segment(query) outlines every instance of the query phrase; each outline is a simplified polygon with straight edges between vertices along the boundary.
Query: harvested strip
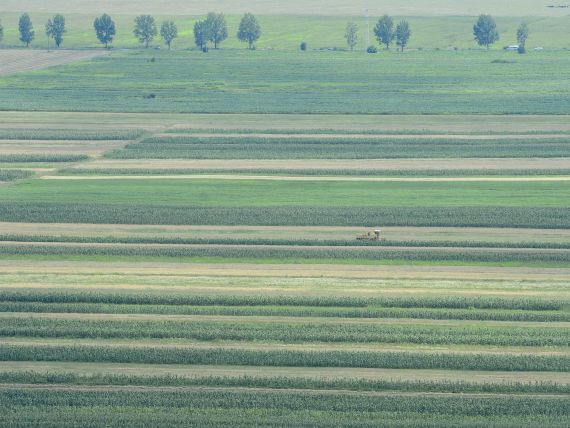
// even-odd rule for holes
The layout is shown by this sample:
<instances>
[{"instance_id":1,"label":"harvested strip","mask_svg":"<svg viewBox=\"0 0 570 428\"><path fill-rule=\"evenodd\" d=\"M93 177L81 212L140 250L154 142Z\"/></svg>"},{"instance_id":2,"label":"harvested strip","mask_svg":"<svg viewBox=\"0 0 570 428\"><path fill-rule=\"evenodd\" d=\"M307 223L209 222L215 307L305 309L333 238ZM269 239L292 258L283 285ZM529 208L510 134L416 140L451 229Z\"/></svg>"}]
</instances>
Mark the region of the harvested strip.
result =
<instances>
[{"instance_id":1,"label":"harvested strip","mask_svg":"<svg viewBox=\"0 0 570 428\"><path fill-rule=\"evenodd\" d=\"M320 177L308 176L294 176L228 175L219 174L213 175L160 175L152 176L152 180L165 179L206 179L229 180L264 180L287 181L357 181L380 182L491 182L563 182L570 181L570 177L463 177L345 177L341 176L337 177L319 176ZM142 176L120 175L116 176L108 175L89 176L83 175L71 176L73 175L57 176L51 176L47 175L40 178L44 180L149 180L148 176Z\"/></svg>"},{"instance_id":2,"label":"harvested strip","mask_svg":"<svg viewBox=\"0 0 570 428\"><path fill-rule=\"evenodd\" d=\"M382 159L342 160L326 160L322 159L304 160L206 160L182 160L176 159L164 160L160 159L144 160L121 160L101 159L89 164L89 168L119 168L170 169L174 168L183 169L222 169L326 169L331 170L335 169L404 170L447 170L486 169L503 170L526 169L570 169L570 158L487 158L483 159L479 158L465 159L452 158L450 159L398 159L386 160Z\"/></svg>"}]
</instances>

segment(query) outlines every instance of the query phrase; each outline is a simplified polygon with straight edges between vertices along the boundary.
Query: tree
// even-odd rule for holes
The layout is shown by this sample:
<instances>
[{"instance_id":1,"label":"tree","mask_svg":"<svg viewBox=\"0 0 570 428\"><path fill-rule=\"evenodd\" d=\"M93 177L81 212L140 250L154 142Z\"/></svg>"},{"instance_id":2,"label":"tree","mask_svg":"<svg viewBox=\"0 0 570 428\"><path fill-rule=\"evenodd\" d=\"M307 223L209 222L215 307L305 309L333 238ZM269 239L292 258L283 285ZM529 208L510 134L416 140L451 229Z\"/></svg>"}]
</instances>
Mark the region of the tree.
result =
<instances>
[{"instance_id":1,"label":"tree","mask_svg":"<svg viewBox=\"0 0 570 428\"><path fill-rule=\"evenodd\" d=\"M355 46L358 44L358 27L355 23L349 22L346 27L345 38L349 46L351 51L353 51Z\"/></svg>"},{"instance_id":2,"label":"tree","mask_svg":"<svg viewBox=\"0 0 570 428\"><path fill-rule=\"evenodd\" d=\"M3 27L0 21L0 41L2 40L4 33Z\"/></svg>"},{"instance_id":3,"label":"tree","mask_svg":"<svg viewBox=\"0 0 570 428\"><path fill-rule=\"evenodd\" d=\"M172 41L178 36L177 28L176 24L172 21L166 21L162 24L160 33L164 41L168 46L169 51L170 50Z\"/></svg>"},{"instance_id":4,"label":"tree","mask_svg":"<svg viewBox=\"0 0 570 428\"><path fill-rule=\"evenodd\" d=\"M254 49L254 43L260 38L261 34L261 28L255 16L250 13L246 13L241 20L237 36L240 41L248 43L248 49Z\"/></svg>"},{"instance_id":5,"label":"tree","mask_svg":"<svg viewBox=\"0 0 570 428\"><path fill-rule=\"evenodd\" d=\"M526 50L526 43L528 39L530 32L528 25L525 22L518 27L517 34L517 39L519 46L519 52L523 54Z\"/></svg>"},{"instance_id":6,"label":"tree","mask_svg":"<svg viewBox=\"0 0 570 428\"><path fill-rule=\"evenodd\" d=\"M48 19L45 28L46 35L50 38L53 38L56 46L58 49L61 45L63 40L63 35L66 31L65 26L65 18L60 14L56 14L53 19Z\"/></svg>"},{"instance_id":7,"label":"tree","mask_svg":"<svg viewBox=\"0 0 570 428\"><path fill-rule=\"evenodd\" d=\"M202 50L206 49L208 40L209 40L209 36L207 26L205 21L197 21L194 26L194 38L196 46Z\"/></svg>"},{"instance_id":8,"label":"tree","mask_svg":"<svg viewBox=\"0 0 570 428\"><path fill-rule=\"evenodd\" d=\"M28 47L30 43L34 40L35 36L35 32L30 17L26 12L19 18L19 25L20 41L26 44L26 47Z\"/></svg>"},{"instance_id":9,"label":"tree","mask_svg":"<svg viewBox=\"0 0 570 428\"><path fill-rule=\"evenodd\" d=\"M219 44L223 41L228 37L228 33L227 24L224 15L221 13L217 14L211 11L207 16L205 23L207 31L208 36L208 40L214 43L214 48L217 49Z\"/></svg>"},{"instance_id":10,"label":"tree","mask_svg":"<svg viewBox=\"0 0 570 428\"><path fill-rule=\"evenodd\" d=\"M403 20L397 25L395 34L396 36L396 42L403 52L408 43L411 36L411 30L408 21Z\"/></svg>"},{"instance_id":11,"label":"tree","mask_svg":"<svg viewBox=\"0 0 570 428\"><path fill-rule=\"evenodd\" d=\"M385 15L381 18L380 18L374 29L374 32L379 43L385 45L387 50L395 37L393 29L393 20L389 15Z\"/></svg>"},{"instance_id":12,"label":"tree","mask_svg":"<svg viewBox=\"0 0 570 428\"><path fill-rule=\"evenodd\" d=\"M96 18L94 22L94 26L97 38L101 43L105 45L105 48L108 48L109 44L112 43L114 37L116 33L116 29L115 24L111 17L104 13L101 17Z\"/></svg>"},{"instance_id":13,"label":"tree","mask_svg":"<svg viewBox=\"0 0 570 428\"><path fill-rule=\"evenodd\" d=\"M499 40L499 33L498 33L495 20L489 15L480 15L477 22L473 28L473 33L477 42L480 46L484 46L488 49L493 44Z\"/></svg>"},{"instance_id":14,"label":"tree","mask_svg":"<svg viewBox=\"0 0 570 428\"><path fill-rule=\"evenodd\" d=\"M140 43L144 43L146 48L148 48L149 44L157 34L157 30L154 18L149 15L140 15L135 18L135 25L133 33Z\"/></svg>"}]
</instances>

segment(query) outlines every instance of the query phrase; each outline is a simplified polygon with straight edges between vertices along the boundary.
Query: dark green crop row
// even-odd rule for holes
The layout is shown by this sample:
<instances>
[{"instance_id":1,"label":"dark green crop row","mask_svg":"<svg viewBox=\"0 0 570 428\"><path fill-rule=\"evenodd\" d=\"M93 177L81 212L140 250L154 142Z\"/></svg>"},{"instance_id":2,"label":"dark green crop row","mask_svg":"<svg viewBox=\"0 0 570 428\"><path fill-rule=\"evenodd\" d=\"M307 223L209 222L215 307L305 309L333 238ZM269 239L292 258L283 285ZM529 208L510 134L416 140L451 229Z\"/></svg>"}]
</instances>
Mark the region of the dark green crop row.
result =
<instances>
[{"instance_id":1,"label":"dark green crop row","mask_svg":"<svg viewBox=\"0 0 570 428\"><path fill-rule=\"evenodd\" d=\"M540 371L567 372L570 368L570 356L566 355L495 353L448 353L426 352L384 352L338 351L331 350L321 351L228 349L220 348L205 349L195 348L136 346L99 346L73 345L69 346L49 345L5 345L0 345L0 361L57 361L101 363L105 362L124 363L157 364L231 365L293 367L343 367L366 368L431 369L502 371Z\"/></svg>"},{"instance_id":2,"label":"dark green crop row","mask_svg":"<svg viewBox=\"0 0 570 428\"><path fill-rule=\"evenodd\" d=\"M501 396L495 397L471 395L457 396L439 396L435 399L429 395L376 395L352 393L348 394L339 392L335 393L306 391L263 391L219 389L214 390L150 391L73 390L63 391L52 391L9 388L0 390L0 401L3 405L18 406L49 406L96 407L103 406L187 408L198 409L203 408L216 409L221 408L303 410L357 412L376 412L380 411L434 413L438 414L482 416L505 415L526 415L567 416L570 406L566 398L554 396Z\"/></svg>"},{"instance_id":3,"label":"dark green crop row","mask_svg":"<svg viewBox=\"0 0 570 428\"><path fill-rule=\"evenodd\" d=\"M168 137L151 137L108 153L105 157L117 159L173 159L177 158L190 159L376 159L415 158L459 158L552 157L570 157L570 139L553 137L542 139L506 139L474 140L449 138L441 139L426 138L400 139L378 138L367 137L344 139L321 138L237 137L217 137L172 136Z\"/></svg>"},{"instance_id":4,"label":"dark green crop row","mask_svg":"<svg viewBox=\"0 0 570 428\"><path fill-rule=\"evenodd\" d=\"M56 223L63 222L76 223L131 224L213 225L274 225L341 226L375 227L379 225L390 226L483 227L548 228L570 228L570 208L469 206L463 207L344 207L296 206L252 207L150 206L130 204L99 204L11 202L0 202L0 221Z\"/></svg>"},{"instance_id":5,"label":"dark green crop row","mask_svg":"<svg viewBox=\"0 0 570 428\"><path fill-rule=\"evenodd\" d=\"M371 307L358 308L342 307L288 306L205 306L179 305L87 303L53 303L0 301L0 312L62 313L138 314L181 315L262 316L313 317L348 318L408 318L415 319L503 321L556 322L570 322L570 311L536 311L505 309L475 309L417 308L393 308Z\"/></svg>"},{"instance_id":6,"label":"dark green crop row","mask_svg":"<svg viewBox=\"0 0 570 428\"><path fill-rule=\"evenodd\" d=\"M174 168L170 169L136 168L68 168L58 171L58 175L74 176L81 175L93 175L97 176L106 175L116 176L127 175L139 176L172 175L213 175L217 174L248 175L306 176L354 176L377 177L477 177L494 176L498 177L507 176L565 176L570 175L570 169L433 169L416 169L402 170L380 169L327 169L317 168L313 169L263 168L211 168L187 169Z\"/></svg>"},{"instance_id":7,"label":"dark green crop row","mask_svg":"<svg viewBox=\"0 0 570 428\"><path fill-rule=\"evenodd\" d=\"M0 140L78 140L76 141L89 140L93 141L102 140L132 140L142 135L142 131L133 129L115 130L93 130L71 129L9 129L5 128L0 130Z\"/></svg>"},{"instance_id":8,"label":"dark green crop row","mask_svg":"<svg viewBox=\"0 0 570 428\"><path fill-rule=\"evenodd\" d=\"M20 179L28 178L34 175L33 171L25 170L2 169L0 169L0 182L12 181Z\"/></svg>"},{"instance_id":9,"label":"dark green crop row","mask_svg":"<svg viewBox=\"0 0 570 428\"><path fill-rule=\"evenodd\" d=\"M456 428L478 428L482 426L489 426L495 428L532 428L536 427L567 428L570 423L570 417L559 415L555 416L537 415L525 416L519 415L479 416L451 415L421 412L388 411L356 412L337 410L331 411L270 409L264 408L217 408L213 409L137 406L109 406L83 407L59 405L55 406L25 405L1 406L2 422L11 428L38 426L45 428L93 428L127 426L131 427L162 426L177 428L202 427L252 428L251 427L283 428L284 424L291 427L304 426L327 428L331 426L345 428L375 428L381 426L387 428L436 428L452 426ZM33 403L36 397L30 397L28 402Z\"/></svg>"},{"instance_id":10,"label":"dark green crop row","mask_svg":"<svg viewBox=\"0 0 570 428\"><path fill-rule=\"evenodd\" d=\"M27 384L101 385L190 387L195 386L288 389L370 391L434 392L465 393L526 394L570 394L570 385L551 382L533 382L487 383L463 381L429 380L370 379L359 377L328 378L324 377L267 376L195 376L116 374L105 373L97 374L88 373L80 374L70 372L6 371L0 373L0 383Z\"/></svg>"},{"instance_id":11,"label":"dark green crop row","mask_svg":"<svg viewBox=\"0 0 570 428\"><path fill-rule=\"evenodd\" d=\"M543 327L507 327L474 325L470 326L421 325L409 324L359 324L331 322L294 323L254 322L245 322L156 320L88 320L37 318L25 318L21 316L10 318L3 318L0 327L0 336L7 337L91 338L152 339L188 339L204 341L243 341L297 343L319 342L326 343L404 343L428 345L482 345L505 346L570 346L570 335L567 328Z\"/></svg>"},{"instance_id":12,"label":"dark green crop row","mask_svg":"<svg viewBox=\"0 0 570 428\"><path fill-rule=\"evenodd\" d=\"M5 163L31 163L48 162L55 163L72 162L81 161L89 159L89 156L85 155L77 154L49 154L6 154L0 155L0 162Z\"/></svg>"},{"instance_id":13,"label":"dark green crop row","mask_svg":"<svg viewBox=\"0 0 570 428\"><path fill-rule=\"evenodd\" d=\"M217 246L161 246L145 245L113 246L113 244L92 246L88 244L82 245L4 245L0 244L0 255L87 256L142 257L210 257L256 259L339 260L401 260L422 262L439 261L497 263L521 262L526 263L570 263L570 251L537 249L533 251L521 249L490 249L479 251L463 248L440 249L436 248L414 249L367 248L319 247L306 247L247 246L249 245L231 247Z\"/></svg>"},{"instance_id":14,"label":"dark green crop row","mask_svg":"<svg viewBox=\"0 0 570 428\"><path fill-rule=\"evenodd\" d=\"M36 235L0 234L0 242L26 242L73 243L142 244L209 245L235 245L296 246L309 247L318 246L341 247L431 247L473 248L536 249L570 249L570 242L511 242L481 241L441 241L431 240L427 241L409 240L398 241L394 240L368 241L354 239L350 240L330 239L289 239L267 238L191 238L164 236L92 236Z\"/></svg>"},{"instance_id":15,"label":"dark green crop row","mask_svg":"<svg viewBox=\"0 0 570 428\"><path fill-rule=\"evenodd\" d=\"M88 303L138 305L183 305L206 306L218 305L235 307L242 306L252 307L273 306L313 307L322 308L360 308L365 309L369 307L396 308L488 309L498 309L537 311L560 311L570 306L570 302L562 298L513 297L465 296L426 296L418 295L367 297L329 296L298 296L254 294L250 295L192 294L176 292L142 292L130 293L110 291L22 289L0 289L0 302L70 303Z\"/></svg>"}]
</instances>

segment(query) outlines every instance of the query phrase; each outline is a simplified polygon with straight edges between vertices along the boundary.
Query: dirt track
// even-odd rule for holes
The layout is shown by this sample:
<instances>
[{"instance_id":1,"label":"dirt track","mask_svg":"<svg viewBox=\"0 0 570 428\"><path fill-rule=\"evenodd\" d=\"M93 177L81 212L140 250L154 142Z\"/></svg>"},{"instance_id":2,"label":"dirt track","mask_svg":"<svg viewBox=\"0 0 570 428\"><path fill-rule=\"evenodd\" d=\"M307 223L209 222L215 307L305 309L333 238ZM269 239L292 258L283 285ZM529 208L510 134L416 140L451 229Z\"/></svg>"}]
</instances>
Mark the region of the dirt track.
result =
<instances>
[{"instance_id":1,"label":"dirt track","mask_svg":"<svg viewBox=\"0 0 570 428\"><path fill-rule=\"evenodd\" d=\"M20 49L2 49L0 52L0 76L5 75L34 70L47 68L53 66L64 64L92 58L99 56L108 55L104 50L61 50L48 52L44 50Z\"/></svg>"},{"instance_id":2,"label":"dirt track","mask_svg":"<svg viewBox=\"0 0 570 428\"><path fill-rule=\"evenodd\" d=\"M112 160L104 159L78 166L78 167L91 169L118 168L166 169L170 168L205 169L324 169L366 169L395 170L484 169L516 170L527 169L570 169L570 159L564 158L541 158L531 159L495 158L481 159L477 158L469 159L454 159L401 159L379 160L155 160Z\"/></svg>"}]
</instances>

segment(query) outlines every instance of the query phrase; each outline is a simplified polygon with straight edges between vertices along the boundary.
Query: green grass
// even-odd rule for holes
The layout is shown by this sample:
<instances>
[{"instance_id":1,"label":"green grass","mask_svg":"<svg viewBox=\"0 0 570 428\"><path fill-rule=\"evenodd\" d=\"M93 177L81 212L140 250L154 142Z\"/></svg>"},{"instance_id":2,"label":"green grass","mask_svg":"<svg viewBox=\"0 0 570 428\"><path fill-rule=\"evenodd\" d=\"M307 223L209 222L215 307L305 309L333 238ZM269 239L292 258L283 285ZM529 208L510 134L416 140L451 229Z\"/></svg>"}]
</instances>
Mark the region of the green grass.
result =
<instances>
[{"instance_id":1,"label":"green grass","mask_svg":"<svg viewBox=\"0 0 570 428\"><path fill-rule=\"evenodd\" d=\"M0 163L10 164L33 163L63 163L83 161L89 159L90 156L78 154L51 154L47 153L45 154L0 154Z\"/></svg>"},{"instance_id":2,"label":"green grass","mask_svg":"<svg viewBox=\"0 0 570 428\"><path fill-rule=\"evenodd\" d=\"M474 113L507 114L568 114L570 110L570 83L563 71L570 67L570 56L563 52L546 52L517 56L515 64L492 64L492 60L513 57L510 53L475 51L453 52L416 52L370 55L362 53L334 52L222 51L205 54L193 52L114 52L111 56L49 69L0 78L0 103L11 110L148 112L255 113L448 114ZM144 98L151 94L156 95L153 99Z\"/></svg>"},{"instance_id":3,"label":"green grass","mask_svg":"<svg viewBox=\"0 0 570 428\"><path fill-rule=\"evenodd\" d=\"M570 188L566 182L383 182L304 181L228 180L204 179L157 179L149 178L139 180L119 179L111 181L105 180L40 180L21 182L13 186L0 189L1 202L36 203L89 203L96 200L98 204L127 204L148 206L229 207L324 207L338 208L340 200L343 206L388 208L393 207L519 207L570 208Z\"/></svg>"}]
</instances>

